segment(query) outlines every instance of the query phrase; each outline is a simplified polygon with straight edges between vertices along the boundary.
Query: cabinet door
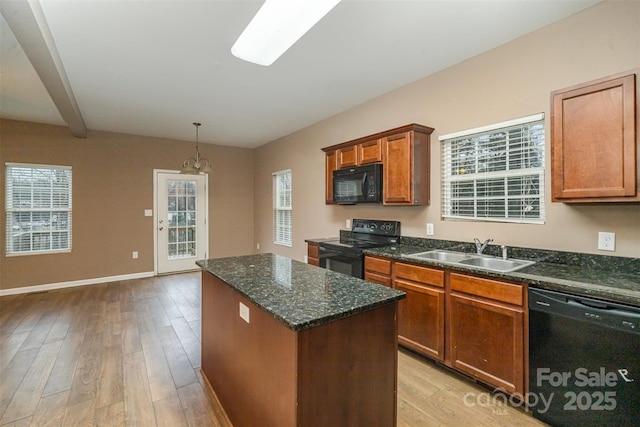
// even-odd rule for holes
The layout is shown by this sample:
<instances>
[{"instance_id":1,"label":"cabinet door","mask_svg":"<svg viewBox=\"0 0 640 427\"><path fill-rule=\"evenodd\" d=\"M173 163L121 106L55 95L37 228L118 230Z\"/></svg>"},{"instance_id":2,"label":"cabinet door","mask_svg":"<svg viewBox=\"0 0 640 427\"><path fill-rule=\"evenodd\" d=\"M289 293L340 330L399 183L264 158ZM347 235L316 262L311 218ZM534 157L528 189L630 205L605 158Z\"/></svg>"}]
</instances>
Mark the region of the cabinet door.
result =
<instances>
[{"instance_id":1,"label":"cabinet door","mask_svg":"<svg viewBox=\"0 0 640 427\"><path fill-rule=\"evenodd\" d=\"M449 355L451 366L493 386L502 388L509 393L524 393L524 335L523 310L461 294L453 293L450 296L450 304L448 317L449 325Z\"/></svg>"},{"instance_id":2,"label":"cabinet door","mask_svg":"<svg viewBox=\"0 0 640 427\"><path fill-rule=\"evenodd\" d=\"M406 298L400 301L398 307L398 339L399 343L440 361L444 361L444 323L445 319L444 310L445 299L444 282L444 271L435 269L397 262L394 265L394 288L406 292Z\"/></svg>"},{"instance_id":3,"label":"cabinet door","mask_svg":"<svg viewBox=\"0 0 640 427\"><path fill-rule=\"evenodd\" d=\"M383 195L385 204L412 204L413 200L413 190L412 186L413 180L413 154L411 132L405 132L400 134L387 137L383 139L384 153L383 170L384 180Z\"/></svg>"},{"instance_id":4,"label":"cabinet door","mask_svg":"<svg viewBox=\"0 0 640 427\"><path fill-rule=\"evenodd\" d=\"M629 197L639 201L637 184L638 174L636 133L637 129L636 96L636 74L620 76L592 81L579 86L552 92L551 146L552 150L552 201L571 202L623 201Z\"/></svg>"},{"instance_id":5,"label":"cabinet door","mask_svg":"<svg viewBox=\"0 0 640 427\"><path fill-rule=\"evenodd\" d=\"M358 154L357 145L341 148L336 151L338 157L337 162L338 160L338 169L346 167L354 166L358 165Z\"/></svg>"},{"instance_id":6,"label":"cabinet door","mask_svg":"<svg viewBox=\"0 0 640 427\"><path fill-rule=\"evenodd\" d=\"M311 265L318 266L319 266L319 248L317 244L309 243L308 244L308 248L307 263Z\"/></svg>"},{"instance_id":7,"label":"cabinet door","mask_svg":"<svg viewBox=\"0 0 640 427\"><path fill-rule=\"evenodd\" d=\"M325 186L326 204L333 204L333 173L337 168L337 151L333 151L326 154L325 163Z\"/></svg>"},{"instance_id":8,"label":"cabinet door","mask_svg":"<svg viewBox=\"0 0 640 427\"><path fill-rule=\"evenodd\" d=\"M379 138L374 140L358 144L358 159L360 165L372 163L377 163L382 162L382 142Z\"/></svg>"},{"instance_id":9,"label":"cabinet door","mask_svg":"<svg viewBox=\"0 0 640 427\"><path fill-rule=\"evenodd\" d=\"M421 353L440 361L444 361L444 290L425 286L410 282L396 279L393 284L396 289L406 292L407 297L398 303L398 342Z\"/></svg>"}]
</instances>

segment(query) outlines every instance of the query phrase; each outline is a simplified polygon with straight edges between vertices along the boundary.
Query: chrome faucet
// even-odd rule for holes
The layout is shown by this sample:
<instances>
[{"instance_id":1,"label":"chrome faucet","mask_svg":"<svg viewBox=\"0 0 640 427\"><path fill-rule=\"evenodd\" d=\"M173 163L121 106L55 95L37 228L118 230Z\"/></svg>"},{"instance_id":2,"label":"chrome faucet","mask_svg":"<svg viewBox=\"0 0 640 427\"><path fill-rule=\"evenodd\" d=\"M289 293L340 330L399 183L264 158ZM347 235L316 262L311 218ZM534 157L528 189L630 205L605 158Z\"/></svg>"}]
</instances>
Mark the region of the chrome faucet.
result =
<instances>
[{"instance_id":1,"label":"chrome faucet","mask_svg":"<svg viewBox=\"0 0 640 427\"><path fill-rule=\"evenodd\" d=\"M490 238L486 240L485 240L482 244L478 238L474 238L474 242L476 246L477 252L477 254L482 254L487 245L491 242L493 242L493 239Z\"/></svg>"}]
</instances>

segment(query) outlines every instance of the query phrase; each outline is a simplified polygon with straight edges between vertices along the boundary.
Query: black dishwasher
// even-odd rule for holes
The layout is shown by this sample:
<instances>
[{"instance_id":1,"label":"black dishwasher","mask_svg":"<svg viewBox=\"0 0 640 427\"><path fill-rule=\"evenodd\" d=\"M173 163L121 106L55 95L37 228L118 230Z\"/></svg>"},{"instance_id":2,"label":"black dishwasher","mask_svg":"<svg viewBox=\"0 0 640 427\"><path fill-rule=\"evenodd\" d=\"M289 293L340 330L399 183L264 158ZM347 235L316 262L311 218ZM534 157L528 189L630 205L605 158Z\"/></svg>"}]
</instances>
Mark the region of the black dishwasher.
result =
<instances>
[{"instance_id":1,"label":"black dishwasher","mask_svg":"<svg viewBox=\"0 0 640 427\"><path fill-rule=\"evenodd\" d=\"M529 392L526 399L534 417L554 426L638 426L640 421L640 308L562 293L538 289L529 289Z\"/></svg>"}]
</instances>

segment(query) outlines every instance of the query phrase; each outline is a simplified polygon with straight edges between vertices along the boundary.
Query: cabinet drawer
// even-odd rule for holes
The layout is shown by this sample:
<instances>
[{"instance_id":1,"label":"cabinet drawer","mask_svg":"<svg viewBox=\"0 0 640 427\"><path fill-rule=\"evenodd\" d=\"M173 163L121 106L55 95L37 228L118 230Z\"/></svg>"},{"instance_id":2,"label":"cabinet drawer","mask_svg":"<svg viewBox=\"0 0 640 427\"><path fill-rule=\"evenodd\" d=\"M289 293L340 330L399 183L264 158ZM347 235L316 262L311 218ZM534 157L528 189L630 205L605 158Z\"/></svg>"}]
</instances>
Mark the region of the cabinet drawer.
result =
<instances>
[{"instance_id":1,"label":"cabinet drawer","mask_svg":"<svg viewBox=\"0 0 640 427\"><path fill-rule=\"evenodd\" d=\"M365 271L375 272L381 274L391 276L391 261L386 259L371 257L366 255L365 260Z\"/></svg>"},{"instance_id":2,"label":"cabinet drawer","mask_svg":"<svg viewBox=\"0 0 640 427\"><path fill-rule=\"evenodd\" d=\"M309 244L308 247L308 257L313 258L319 258L319 250L318 245L313 244Z\"/></svg>"},{"instance_id":3,"label":"cabinet drawer","mask_svg":"<svg viewBox=\"0 0 640 427\"><path fill-rule=\"evenodd\" d=\"M374 272L366 271L365 270L364 276L364 280L378 284L388 287L392 287L391 277L386 275L382 275Z\"/></svg>"},{"instance_id":4,"label":"cabinet drawer","mask_svg":"<svg viewBox=\"0 0 640 427\"><path fill-rule=\"evenodd\" d=\"M382 162L382 144L380 138L372 141L362 143L358 145L358 154L359 164L364 164Z\"/></svg>"},{"instance_id":5,"label":"cabinet drawer","mask_svg":"<svg viewBox=\"0 0 640 427\"><path fill-rule=\"evenodd\" d=\"M450 273L451 290L487 298L519 306L523 306L524 300L523 298L524 292L523 286L494 280L481 278L454 273Z\"/></svg>"},{"instance_id":6,"label":"cabinet drawer","mask_svg":"<svg viewBox=\"0 0 640 427\"><path fill-rule=\"evenodd\" d=\"M433 286L444 287L444 271L408 264L396 262L395 265L395 277L399 279L401 278L417 282L425 283Z\"/></svg>"}]
</instances>

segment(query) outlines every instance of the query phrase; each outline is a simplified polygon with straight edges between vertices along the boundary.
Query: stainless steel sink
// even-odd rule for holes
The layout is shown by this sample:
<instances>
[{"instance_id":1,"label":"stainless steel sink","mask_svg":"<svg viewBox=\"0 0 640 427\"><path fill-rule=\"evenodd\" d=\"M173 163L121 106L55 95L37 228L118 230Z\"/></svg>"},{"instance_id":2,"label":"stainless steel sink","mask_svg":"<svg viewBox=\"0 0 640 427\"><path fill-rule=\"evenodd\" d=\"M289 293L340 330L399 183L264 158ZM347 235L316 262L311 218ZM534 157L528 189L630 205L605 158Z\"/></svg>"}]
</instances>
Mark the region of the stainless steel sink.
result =
<instances>
[{"instance_id":1,"label":"stainless steel sink","mask_svg":"<svg viewBox=\"0 0 640 427\"><path fill-rule=\"evenodd\" d=\"M512 272L535 263L535 261L522 260L518 259L503 259L486 255L479 255L452 251L444 250L433 250L429 251L404 255L404 257L422 260L432 260L447 264L471 267L498 272Z\"/></svg>"},{"instance_id":2,"label":"stainless steel sink","mask_svg":"<svg viewBox=\"0 0 640 427\"><path fill-rule=\"evenodd\" d=\"M510 272L534 264L536 261L516 260L517 259L506 260L490 257L481 257L472 257L459 261L459 264L464 265L473 266L484 269L502 272Z\"/></svg>"},{"instance_id":3,"label":"stainless steel sink","mask_svg":"<svg viewBox=\"0 0 640 427\"><path fill-rule=\"evenodd\" d=\"M431 251L423 252L414 254L406 255L407 257L412 258L423 259L427 259L450 263L456 263L468 258L469 254L462 253L450 251L440 250L433 250Z\"/></svg>"}]
</instances>

